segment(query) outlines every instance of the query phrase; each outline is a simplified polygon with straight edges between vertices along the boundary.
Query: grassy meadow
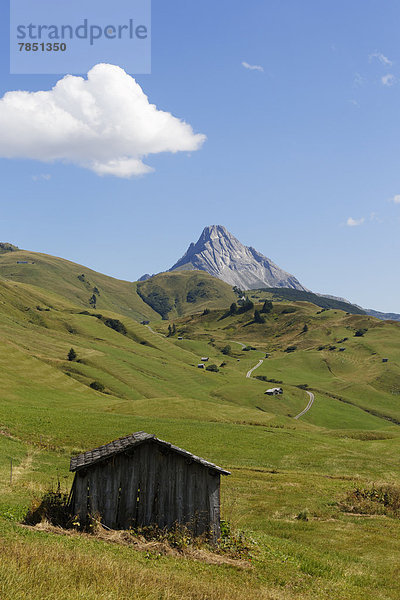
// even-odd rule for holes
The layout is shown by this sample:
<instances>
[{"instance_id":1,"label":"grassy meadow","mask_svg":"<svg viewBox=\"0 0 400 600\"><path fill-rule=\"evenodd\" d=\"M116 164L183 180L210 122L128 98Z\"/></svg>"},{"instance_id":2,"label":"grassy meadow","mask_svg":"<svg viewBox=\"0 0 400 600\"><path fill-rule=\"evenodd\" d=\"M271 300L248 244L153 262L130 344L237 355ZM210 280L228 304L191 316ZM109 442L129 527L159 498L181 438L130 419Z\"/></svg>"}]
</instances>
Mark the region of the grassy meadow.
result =
<instances>
[{"instance_id":1,"label":"grassy meadow","mask_svg":"<svg viewBox=\"0 0 400 600\"><path fill-rule=\"evenodd\" d=\"M399 599L400 520L372 501L363 512L344 503L352 490L383 486L399 487L400 415L400 325L338 310L324 310L308 302L275 301L263 324L253 322L254 311L224 316L233 297L226 290L204 289L204 279L189 279L190 274L173 274L173 279L157 283L175 307L165 321L136 292L136 285L111 279L69 262L21 251L0 255L0 599L74 599L224 600ZM69 456L138 430L145 430L218 464L233 473L222 480L222 515L234 528L243 531L251 546L251 560L234 562L212 552L179 554L148 547L140 549L93 535L21 526L21 521L31 503L53 486L68 491L73 479L69 473ZM268 380L282 381L284 396L266 396L264 390L277 384ZM220 369L216 373L196 367L203 355ZM294 419L308 404L306 389L316 394L313 406L300 419ZM95 380L105 386L102 393L89 387ZM67 361L69 348L74 347L78 360ZM246 373L262 359L262 364L246 379ZM109 325L117 321L125 327L120 332ZM148 283L141 294L156 292ZM151 330L138 322L142 319L150 320ZM89 301L96 286L96 306ZM16 260L30 260L36 264L16 264ZM173 322L176 334L166 338ZM244 350L241 344L252 346L255 350Z\"/></svg>"}]
</instances>

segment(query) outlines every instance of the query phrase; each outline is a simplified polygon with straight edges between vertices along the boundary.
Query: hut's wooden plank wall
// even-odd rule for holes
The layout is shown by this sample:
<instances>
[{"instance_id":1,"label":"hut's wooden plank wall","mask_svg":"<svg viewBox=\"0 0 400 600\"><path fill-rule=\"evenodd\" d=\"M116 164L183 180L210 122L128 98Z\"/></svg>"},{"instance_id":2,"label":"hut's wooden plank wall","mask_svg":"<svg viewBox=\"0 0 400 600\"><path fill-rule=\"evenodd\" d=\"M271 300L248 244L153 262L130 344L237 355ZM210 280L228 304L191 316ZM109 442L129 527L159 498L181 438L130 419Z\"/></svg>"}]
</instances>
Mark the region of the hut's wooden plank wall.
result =
<instances>
[{"instance_id":1,"label":"hut's wooden plank wall","mask_svg":"<svg viewBox=\"0 0 400 600\"><path fill-rule=\"evenodd\" d=\"M175 523L186 524L196 536L209 531L215 540L220 534L220 473L154 443L145 443L100 462L89 466L76 472L70 506L83 525L90 515L99 515L103 524L113 529L120 529L155 524L162 528L171 526Z\"/></svg>"}]
</instances>

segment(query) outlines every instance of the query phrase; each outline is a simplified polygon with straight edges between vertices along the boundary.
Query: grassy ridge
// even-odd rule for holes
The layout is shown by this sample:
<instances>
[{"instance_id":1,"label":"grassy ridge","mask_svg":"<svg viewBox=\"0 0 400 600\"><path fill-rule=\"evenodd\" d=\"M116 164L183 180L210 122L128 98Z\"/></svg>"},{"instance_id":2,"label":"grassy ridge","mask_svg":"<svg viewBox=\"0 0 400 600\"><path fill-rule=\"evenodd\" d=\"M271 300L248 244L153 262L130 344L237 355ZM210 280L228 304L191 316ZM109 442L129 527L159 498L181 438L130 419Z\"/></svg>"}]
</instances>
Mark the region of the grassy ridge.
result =
<instances>
[{"instance_id":1,"label":"grassy ridge","mask_svg":"<svg viewBox=\"0 0 400 600\"><path fill-rule=\"evenodd\" d=\"M47 293L51 292L59 295L77 305L87 308L95 308L108 310L137 319L151 319L158 318L157 314L139 298L136 292L136 283L118 280L96 272L92 270L64 259L38 253L19 250L0 254L0 276L6 280L34 285ZM95 299L91 305L90 300L94 295Z\"/></svg>"},{"instance_id":2,"label":"grassy ridge","mask_svg":"<svg viewBox=\"0 0 400 600\"><path fill-rule=\"evenodd\" d=\"M365 315L366 313L362 308L345 301L331 297L323 296L316 294L312 292L287 288L263 288L255 290L251 290L252 297L260 300L263 298L270 298L276 300L285 300L303 302L308 302L325 309L333 309L340 310L351 313L349 314Z\"/></svg>"}]
</instances>

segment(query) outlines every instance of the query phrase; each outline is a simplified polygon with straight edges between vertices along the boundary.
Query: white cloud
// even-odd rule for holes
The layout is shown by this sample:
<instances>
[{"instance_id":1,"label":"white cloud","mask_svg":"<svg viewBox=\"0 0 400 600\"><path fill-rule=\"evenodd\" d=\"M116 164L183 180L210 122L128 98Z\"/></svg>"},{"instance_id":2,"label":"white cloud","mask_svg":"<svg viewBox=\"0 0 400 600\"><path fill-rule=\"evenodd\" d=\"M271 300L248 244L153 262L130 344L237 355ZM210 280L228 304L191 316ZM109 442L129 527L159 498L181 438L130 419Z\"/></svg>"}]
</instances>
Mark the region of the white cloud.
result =
<instances>
[{"instance_id":1,"label":"white cloud","mask_svg":"<svg viewBox=\"0 0 400 600\"><path fill-rule=\"evenodd\" d=\"M383 76L382 75L381 80L382 84L389 87L393 85L395 83L396 79L394 75L392 74L387 74Z\"/></svg>"},{"instance_id":2,"label":"white cloud","mask_svg":"<svg viewBox=\"0 0 400 600\"><path fill-rule=\"evenodd\" d=\"M400 204L400 194L393 196L392 201L396 204Z\"/></svg>"},{"instance_id":3,"label":"white cloud","mask_svg":"<svg viewBox=\"0 0 400 600\"><path fill-rule=\"evenodd\" d=\"M75 164L91 170L100 175L112 175L126 178L151 172L152 168L144 163L142 159L149 155L164 152L194 151L200 148L206 139L204 135L194 133L190 125L151 104L138 83L120 67L107 64L98 64L89 71L87 78L68 75L58 81L52 90L37 92L15 91L6 93L0 101L0 158L27 158L45 162L58 161Z\"/></svg>"},{"instance_id":4,"label":"white cloud","mask_svg":"<svg viewBox=\"0 0 400 600\"><path fill-rule=\"evenodd\" d=\"M360 74L359 73L355 73L353 80L353 85L354 87L358 87L362 86L365 82L365 78Z\"/></svg>"},{"instance_id":5,"label":"white cloud","mask_svg":"<svg viewBox=\"0 0 400 600\"><path fill-rule=\"evenodd\" d=\"M384 220L375 212L371 212L369 218L369 220L373 223L378 223L380 224L384 222Z\"/></svg>"},{"instance_id":6,"label":"white cloud","mask_svg":"<svg viewBox=\"0 0 400 600\"><path fill-rule=\"evenodd\" d=\"M350 216L347 220L346 225L350 227L353 227L358 226L364 223L365 220L364 217L357 219L355 219L351 217Z\"/></svg>"},{"instance_id":7,"label":"white cloud","mask_svg":"<svg viewBox=\"0 0 400 600\"><path fill-rule=\"evenodd\" d=\"M382 53L380 52L375 51L375 52L370 54L369 57L370 62L374 59L378 60L382 65L387 66L392 66L393 62Z\"/></svg>"},{"instance_id":8,"label":"white cloud","mask_svg":"<svg viewBox=\"0 0 400 600\"><path fill-rule=\"evenodd\" d=\"M264 68L260 65L252 65L244 61L241 63L244 68L251 70L255 70L257 71L264 72Z\"/></svg>"},{"instance_id":9,"label":"white cloud","mask_svg":"<svg viewBox=\"0 0 400 600\"><path fill-rule=\"evenodd\" d=\"M38 175L33 175L32 178L33 181L38 181L42 180L47 181L51 179L51 175L49 174L42 174Z\"/></svg>"}]
</instances>

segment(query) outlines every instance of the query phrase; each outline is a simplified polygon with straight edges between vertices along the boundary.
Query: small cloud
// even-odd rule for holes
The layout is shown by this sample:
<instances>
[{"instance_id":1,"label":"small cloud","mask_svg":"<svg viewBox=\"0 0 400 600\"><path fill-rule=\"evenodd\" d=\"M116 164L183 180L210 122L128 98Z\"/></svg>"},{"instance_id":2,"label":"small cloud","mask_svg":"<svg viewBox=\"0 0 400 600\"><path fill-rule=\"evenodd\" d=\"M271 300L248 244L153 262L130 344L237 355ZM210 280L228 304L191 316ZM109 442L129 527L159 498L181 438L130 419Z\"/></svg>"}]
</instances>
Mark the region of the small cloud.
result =
<instances>
[{"instance_id":1,"label":"small cloud","mask_svg":"<svg viewBox=\"0 0 400 600\"><path fill-rule=\"evenodd\" d=\"M400 204L400 194L396 194L398 195L393 196L391 200L393 202L396 204Z\"/></svg>"},{"instance_id":2,"label":"small cloud","mask_svg":"<svg viewBox=\"0 0 400 600\"><path fill-rule=\"evenodd\" d=\"M375 223L383 223L382 217L381 219L378 214L374 212L371 212L369 218L370 222Z\"/></svg>"},{"instance_id":3,"label":"small cloud","mask_svg":"<svg viewBox=\"0 0 400 600\"><path fill-rule=\"evenodd\" d=\"M355 73L353 80L353 85L354 87L358 87L362 86L365 82L365 78L360 74L359 73Z\"/></svg>"},{"instance_id":4,"label":"small cloud","mask_svg":"<svg viewBox=\"0 0 400 600\"><path fill-rule=\"evenodd\" d=\"M358 107L360 106L358 101L357 101L354 99L350 99L349 101L353 106Z\"/></svg>"},{"instance_id":5,"label":"small cloud","mask_svg":"<svg viewBox=\"0 0 400 600\"><path fill-rule=\"evenodd\" d=\"M42 174L38 175L33 175L32 178L33 181L40 181L42 180L47 181L51 179L51 175L49 174Z\"/></svg>"},{"instance_id":6,"label":"small cloud","mask_svg":"<svg viewBox=\"0 0 400 600\"><path fill-rule=\"evenodd\" d=\"M241 63L244 68L257 71L264 72L264 68L260 65L252 65L244 61Z\"/></svg>"},{"instance_id":7,"label":"small cloud","mask_svg":"<svg viewBox=\"0 0 400 600\"><path fill-rule=\"evenodd\" d=\"M396 81L396 79L394 75L392 74L387 74L381 77L381 81L383 85L389 87L393 85Z\"/></svg>"},{"instance_id":8,"label":"small cloud","mask_svg":"<svg viewBox=\"0 0 400 600\"><path fill-rule=\"evenodd\" d=\"M370 54L369 57L370 62L375 59L385 66L392 66L393 62L387 57L382 53L375 51L376 52Z\"/></svg>"},{"instance_id":9,"label":"small cloud","mask_svg":"<svg viewBox=\"0 0 400 600\"><path fill-rule=\"evenodd\" d=\"M350 227L353 227L358 226L364 223L365 220L364 217L357 219L355 219L351 217L350 216L347 220L346 225Z\"/></svg>"}]
</instances>

